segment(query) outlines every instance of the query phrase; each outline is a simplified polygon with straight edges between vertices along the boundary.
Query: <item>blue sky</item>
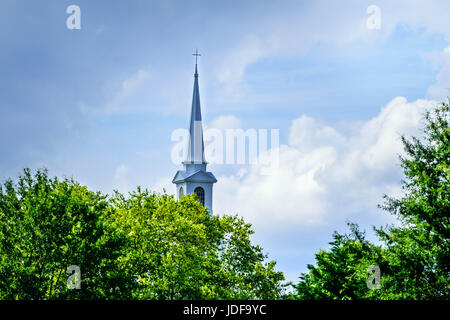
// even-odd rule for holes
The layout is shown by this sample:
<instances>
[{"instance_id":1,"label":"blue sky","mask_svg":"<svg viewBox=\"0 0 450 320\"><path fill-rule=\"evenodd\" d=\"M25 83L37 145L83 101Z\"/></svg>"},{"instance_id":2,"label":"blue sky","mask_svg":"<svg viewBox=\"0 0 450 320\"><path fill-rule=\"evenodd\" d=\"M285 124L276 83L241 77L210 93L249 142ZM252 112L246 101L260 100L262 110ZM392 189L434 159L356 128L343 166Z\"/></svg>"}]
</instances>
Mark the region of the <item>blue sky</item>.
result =
<instances>
[{"instance_id":1,"label":"blue sky","mask_svg":"<svg viewBox=\"0 0 450 320\"><path fill-rule=\"evenodd\" d=\"M92 188L109 193L115 188L125 192L139 185L153 189L173 191L170 180L180 166L171 162L171 133L178 128L187 128L192 91L194 60L191 54L197 47L201 54L199 66L203 120L207 125L221 129L229 127L280 129L280 168L270 176L262 176L251 166L211 165L211 169L219 180L215 187L214 204L216 213L238 213L254 224L255 238L291 281L295 281L320 248L326 248L333 230L345 231L345 221L351 219L367 229L371 226L393 222L392 217L376 208L384 193L398 195L401 173L395 156L402 151L398 139L400 134L419 134L421 124L419 114L447 95L450 84L450 23L447 16L450 6L447 1L244 1L85 1L43 1L5 0L0 3L0 87L0 133L3 137L0 147L0 178L16 177L24 167L47 167L52 175L71 176ZM73 3L81 7L81 30L66 29L66 8ZM378 5L381 13L381 29L367 29L368 5Z\"/></svg>"}]
</instances>

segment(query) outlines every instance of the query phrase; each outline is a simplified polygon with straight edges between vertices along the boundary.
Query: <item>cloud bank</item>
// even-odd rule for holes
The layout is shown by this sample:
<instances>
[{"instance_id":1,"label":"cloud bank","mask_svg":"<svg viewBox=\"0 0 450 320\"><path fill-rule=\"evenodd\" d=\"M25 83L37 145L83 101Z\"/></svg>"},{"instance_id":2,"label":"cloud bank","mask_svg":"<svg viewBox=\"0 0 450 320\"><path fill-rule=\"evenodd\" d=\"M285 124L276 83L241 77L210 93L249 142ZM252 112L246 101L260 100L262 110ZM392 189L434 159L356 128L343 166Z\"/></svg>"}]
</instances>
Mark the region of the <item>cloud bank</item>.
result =
<instances>
[{"instance_id":1,"label":"cloud bank","mask_svg":"<svg viewBox=\"0 0 450 320\"><path fill-rule=\"evenodd\" d=\"M389 215L381 215L377 205L381 203L383 194L399 195L401 191L400 187L401 171L399 166L398 155L402 153L401 135L412 136L420 136L422 125L422 117L425 111L434 105L435 101L419 100L410 103L403 97L396 97L391 101L373 118L365 122L331 126L323 123L319 120L304 115L292 121L289 131L288 143L279 147L279 168L273 168L269 175L262 174L260 165L250 166L246 174L238 174L218 177L219 182L215 187L215 213L238 213L254 224L259 232L278 230L280 234L291 228L303 229L340 222L356 217L363 221L377 221L381 223L389 221Z\"/></svg>"}]
</instances>

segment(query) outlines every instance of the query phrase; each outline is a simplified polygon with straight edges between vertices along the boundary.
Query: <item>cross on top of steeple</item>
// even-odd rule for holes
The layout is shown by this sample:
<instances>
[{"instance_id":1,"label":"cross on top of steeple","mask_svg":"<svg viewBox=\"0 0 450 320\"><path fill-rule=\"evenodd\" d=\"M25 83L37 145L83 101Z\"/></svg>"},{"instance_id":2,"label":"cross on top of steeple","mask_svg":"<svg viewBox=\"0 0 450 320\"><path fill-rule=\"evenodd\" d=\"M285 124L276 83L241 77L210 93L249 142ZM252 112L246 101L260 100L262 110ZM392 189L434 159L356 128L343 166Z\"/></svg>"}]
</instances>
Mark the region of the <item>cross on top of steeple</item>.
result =
<instances>
[{"instance_id":1,"label":"cross on top of steeple","mask_svg":"<svg viewBox=\"0 0 450 320\"><path fill-rule=\"evenodd\" d=\"M198 56L200 56L202 55L198 53L198 49L196 49L196 52L192 54L192 55L196 57L196 66L197 64L197 60Z\"/></svg>"},{"instance_id":2,"label":"cross on top of steeple","mask_svg":"<svg viewBox=\"0 0 450 320\"><path fill-rule=\"evenodd\" d=\"M198 53L198 49L196 49L196 52L191 55L195 56L196 61L195 68L195 72L194 76L197 77L198 77L197 66L197 60L199 56L200 56L202 55Z\"/></svg>"}]
</instances>

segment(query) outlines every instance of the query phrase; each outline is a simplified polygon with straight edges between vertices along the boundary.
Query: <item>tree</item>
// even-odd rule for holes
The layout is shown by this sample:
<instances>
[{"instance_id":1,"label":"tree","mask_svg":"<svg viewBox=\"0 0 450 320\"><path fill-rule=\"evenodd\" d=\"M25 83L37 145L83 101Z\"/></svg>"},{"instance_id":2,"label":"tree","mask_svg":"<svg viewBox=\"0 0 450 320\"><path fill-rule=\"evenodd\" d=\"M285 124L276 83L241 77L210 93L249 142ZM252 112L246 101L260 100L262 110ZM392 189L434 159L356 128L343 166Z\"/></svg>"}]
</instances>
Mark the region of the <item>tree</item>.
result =
<instances>
[{"instance_id":1,"label":"tree","mask_svg":"<svg viewBox=\"0 0 450 320\"><path fill-rule=\"evenodd\" d=\"M384 196L385 202L380 207L395 215L399 221L399 225L373 228L382 243L380 247L370 244L359 235L356 227L352 225L352 234L343 236L335 233L331 249L327 251L320 251L316 256L316 266L308 265L309 272L301 275L299 284L295 286L298 298L303 299L423 299L450 299L450 125L450 101L439 105L425 114L424 138L413 137L409 140L403 136L402 140L406 156L399 156L405 179L401 182L404 194L400 199ZM381 288L377 290L368 290L363 284L369 275L364 275L364 270L371 262L381 268Z\"/></svg>"},{"instance_id":2,"label":"tree","mask_svg":"<svg viewBox=\"0 0 450 320\"><path fill-rule=\"evenodd\" d=\"M121 254L124 240L103 220L108 204L105 196L90 191L72 180L66 179L62 181L48 178L47 170L38 170L34 176L26 168L15 184L10 178L0 188L0 299L76 299L109 298L127 298L133 284L129 277L117 268L115 261ZM81 274L81 289L70 289L66 283L70 275L65 272L70 265L79 266Z\"/></svg>"},{"instance_id":3,"label":"tree","mask_svg":"<svg viewBox=\"0 0 450 320\"><path fill-rule=\"evenodd\" d=\"M49 178L46 170L38 170L34 175L26 168L16 183L9 178L0 188L0 299L237 299L273 299L281 297L285 287L283 274L275 270L275 261L267 261L261 248L250 241L251 225L236 216L212 216L193 195L187 195L179 201L166 194L156 194L140 188L126 196L117 192L111 197L90 191L71 179L58 180ZM77 266L81 272L81 289L72 288L67 284L70 274L65 273L69 266Z\"/></svg>"},{"instance_id":4,"label":"tree","mask_svg":"<svg viewBox=\"0 0 450 320\"><path fill-rule=\"evenodd\" d=\"M425 114L424 139L414 137L409 140L404 137L402 139L406 155L400 158L401 165L406 179L401 183L405 194L399 200L385 195L385 203L380 207L397 216L402 225L376 229L378 236L383 240L387 247L386 258L389 262L390 280L386 282L384 297L410 299L450 299L450 293L450 118L450 99L447 103L443 103Z\"/></svg>"},{"instance_id":5,"label":"tree","mask_svg":"<svg viewBox=\"0 0 450 320\"><path fill-rule=\"evenodd\" d=\"M117 192L113 198L109 218L120 234L128 238L129 248L119 262L134 276L140 286L133 292L133 297L139 299L272 299L280 297L283 291L283 274L274 270L275 262L265 262L266 257L259 246L252 245L249 238L252 233L251 226L236 216L213 216L196 200L195 195L186 195L179 201L166 194L156 194L139 188L127 197Z\"/></svg>"},{"instance_id":6,"label":"tree","mask_svg":"<svg viewBox=\"0 0 450 320\"><path fill-rule=\"evenodd\" d=\"M358 224L348 222L350 233L342 235L336 232L333 235L333 241L329 243L332 247L328 250L321 250L315 255L316 265L307 265L309 272L301 274L299 283L293 287L296 289L295 299L338 299L342 300L357 299L362 299L367 297L371 297L372 293L367 286L368 273L367 272L368 267L376 265L383 269L384 265L382 257L382 251L381 247L371 244L365 237L365 233L359 230Z\"/></svg>"}]
</instances>

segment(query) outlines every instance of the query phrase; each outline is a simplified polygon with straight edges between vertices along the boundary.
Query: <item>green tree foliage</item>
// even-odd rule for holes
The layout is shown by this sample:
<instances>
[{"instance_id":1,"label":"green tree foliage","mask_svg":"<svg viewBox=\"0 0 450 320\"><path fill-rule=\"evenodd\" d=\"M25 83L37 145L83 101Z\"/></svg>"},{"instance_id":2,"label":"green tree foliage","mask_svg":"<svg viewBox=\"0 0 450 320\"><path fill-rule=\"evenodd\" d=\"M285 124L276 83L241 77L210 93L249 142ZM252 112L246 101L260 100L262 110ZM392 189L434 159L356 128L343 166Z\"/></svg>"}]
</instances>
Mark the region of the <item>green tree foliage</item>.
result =
<instances>
[{"instance_id":1,"label":"green tree foliage","mask_svg":"<svg viewBox=\"0 0 450 320\"><path fill-rule=\"evenodd\" d=\"M89 191L72 180L49 179L45 170L39 171L33 176L29 170L25 170L16 183L8 179L0 189L0 299L89 299L99 297L109 297L118 298L127 297L132 282L117 268L116 259L120 256L125 239L120 238L106 222L104 218L108 204L105 197L100 194ZM77 265L80 269L82 280L80 290L69 289L66 282L70 275L65 272L70 265Z\"/></svg>"},{"instance_id":2,"label":"green tree foliage","mask_svg":"<svg viewBox=\"0 0 450 320\"><path fill-rule=\"evenodd\" d=\"M431 112L427 112L425 116L425 126L423 139L413 138L409 140L402 136L406 156L399 158L406 178L403 182L404 197L397 199L385 196L385 202L381 207L393 214L400 220L402 226L375 229L377 233L387 246L385 259L390 262L385 289L381 293L381 297L400 299L450 299L450 122L450 102L442 103Z\"/></svg>"},{"instance_id":3,"label":"green tree foliage","mask_svg":"<svg viewBox=\"0 0 450 320\"><path fill-rule=\"evenodd\" d=\"M333 241L329 243L331 247L329 250L321 250L315 255L316 265L307 265L309 273L303 273L300 277L300 282L294 286L296 290L295 298L308 300L315 299L338 299L342 300L357 299L372 296L367 286L367 281L368 277L367 268L371 266L376 265L383 269L384 265L382 254L382 249L378 246L371 244L365 237L365 233L359 230L358 226L353 223L347 223L350 229L350 233L342 235L336 232L333 235Z\"/></svg>"},{"instance_id":4,"label":"green tree foliage","mask_svg":"<svg viewBox=\"0 0 450 320\"><path fill-rule=\"evenodd\" d=\"M275 261L267 262L261 248L250 243L251 226L236 216L211 216L191 194L178 201L166 194L161 195L138 189L127 196L117 193L111 198L91 191L72 180L50 179L44 169L33 175L26 169L16 183L9 179L0 188L0 299L270 299L279 298L284 289L282 273L275 271ZM81 289L70 289L67 285L67 268L72 265L79 266L81 273Z\"/></svg>"},{"instance_id":5,"label":"green tree foliage","mask_svg":"<svg viewBox=\"0 0 450 320\"><path fill-rule=\"evenodd\" d=\"M110 217L118 231L128 238L130 248L121 259L121 265L125 266L136 278L139 284L139 289L134 291L134 298L142 299L276 299L284 292L281 282L284 278L282 273L274 270L275 262L264 263L266 257L259 246L252 245L250 241L251 226L236 216L213 216L196 200L194 195L186 195L179 202L165 194L159 195L139 188L127 197L117 193L112 200L114 204L111 208Z\"/></svg>"},{"instance_id":6,"label":"green tree foliage","mask_svg":"<svg viewBox=\"0 0 450 320\"><path fill-rule=\"evenodd\" d=\"M405 154L400 160L405 177L402 183L404 194L398 199L386 196L384 204L380 207L395 215L399 221L398 226L389 226L374 229L382 244L380 247L372 245L359 236L354 225L350 235L343 236L335 234L329 251L320 251L316 256L316 266L308 266L310 272L300 275L300 282L296 286L297 298L306 299L450 299L450 125L450 101L441 104L425 114L424 135L421 139L414 137L409 140L402 136ZM364 288L365 279L369 276L364 274L364 268L373 263L381 268L381 288L377 290Z\"/></svg>"}]
</instances>

